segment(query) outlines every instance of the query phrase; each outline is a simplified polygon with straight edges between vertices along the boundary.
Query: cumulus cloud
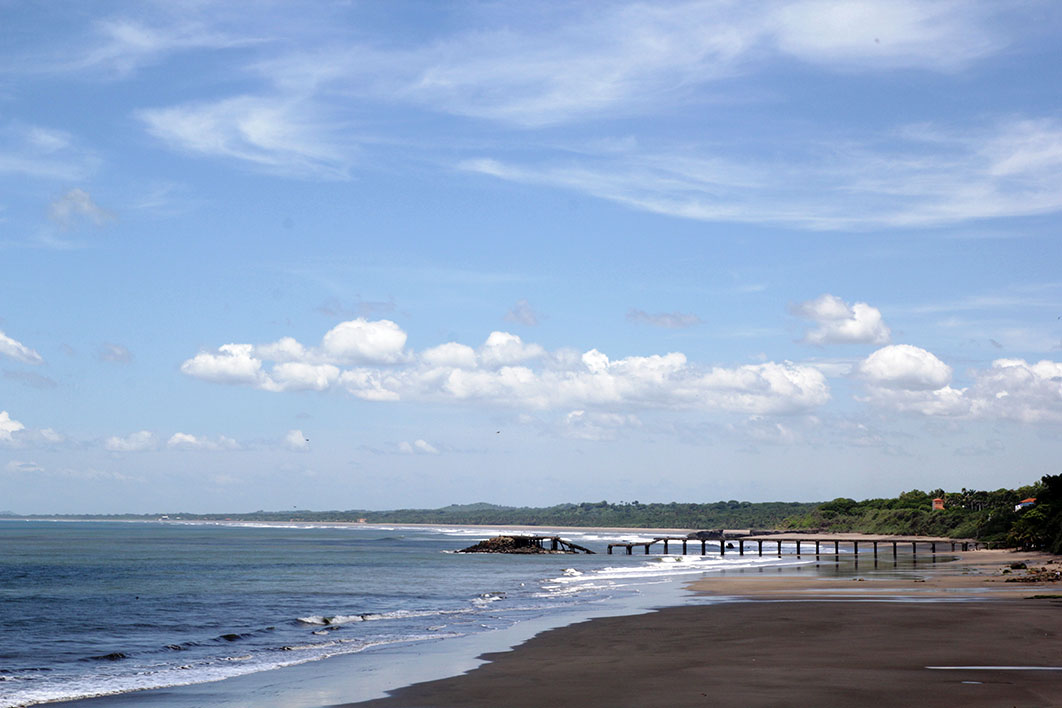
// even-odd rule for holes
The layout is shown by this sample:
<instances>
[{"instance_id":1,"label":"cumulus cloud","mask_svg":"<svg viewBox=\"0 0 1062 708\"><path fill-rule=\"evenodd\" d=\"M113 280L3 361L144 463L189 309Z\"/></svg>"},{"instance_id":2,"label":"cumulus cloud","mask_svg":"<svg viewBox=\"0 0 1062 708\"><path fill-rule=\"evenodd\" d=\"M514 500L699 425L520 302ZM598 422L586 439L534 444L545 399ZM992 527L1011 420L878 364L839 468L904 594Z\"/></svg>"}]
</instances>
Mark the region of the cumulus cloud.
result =
<instances>
[{"instance_id":1,"label":"cumulus cloud","mask_svg":"<svg viewBox=\"0 0 1062 708\"><path fill-rule=\"evenodd\" d=\"M457 401L534 409L645 408L699 408L761 413L790 413L822 405L831 397L825 375L813 366L781 362L765 362L731 368L694 366L679 352L612 359L594 348L581 354L564 349L551 352L512 333L495 331L477 348L452 341L417 353L404 351L406 336L392 322L387 324L377 329L388 336L375 340L362 335L371 323L360 322L353 333L339 328L341 342L310 349L288 338L262 348L244 344L227 344L214 353L202 353L182 364L182 372L209 381L250 385L268 391L340 389L362 399L373 401ZM375 358L378 364L344 367L343 360Z\"/></svg>"},{"instance_id":2,"label":"cumulus cloud","mask_svg":"<svg viewBox=\"0 0 1062 708\"><path fill-rule=\"evenodd\" d=\"M151 431L143 430L124 437L116 436L108 437L104 442L105 449L116 452L140 452L155 449L158 444L156 437Z\"/></svg>"},{"instance_id":3,"label":"cumulus cloud","mask_svg":"<svg viewBox=\"0 0 1062 708\"><path fill-rule=\"evenodd\" d=\"M5 335L3 331L0 331L0 354L24 363L35 365L43 364L44 360L36 351Z\"/></svg>"},{"instance_id":4,"label":"cumulus cloud","mask_svg":"<svg viewBox=\"0 0 1062 708\"><path fill-rule=\"evenodd\" d=\"M1000 359L993 362L989 369L976 372L973 383L966 392L970 400L973 413L980 416L1012 420L1029 423L1062 422L1062 363L1044 360L1036 363L1030 363L1020 359Z\"/></svg>"},{"instance_id":5,"label":"cumulus cloud","mask_svg":"<svg viewBox=\"0 0 1062 708\"><path fill-rule=\"evenodd\" d=\"M950 416L965 415L970 412L970 403L964 394L964 390L951 388L952 369L929 351L910 345L901 344L886 346L874 352L855 367L855 374L867 384L868 400L877 405L903 412L912 412L930 416Z\"/></svg>"},{"instance_id":6,"label":"cumulus cloud","mask_svg":"<svg viewBox=\"0 0 1062 708\"><path fill-rule=\"evenodd\" d=\"M192 434L179 432L173 434L166 443L167 447L173 449L183 449L188 450L201 449L205 450L238 449L239 445L234 439L224 436L220 436L215 440L202 437L198 437Z\"/></svg>"},{"instance_id":7,"label":"cumulus cloud","mask_svg":"<svg viewBox=\"0 0 1062 708\"><path fill-rule=\"evenodd\" d=\"M952 376L952 369L929 351L911 345L900 344L884 347L874 352L858 366L858 373L873 386L895 389L918 390L931 390L940 389L950 383Z\"/></svg>"},{"instance_id":8,"label":"cumulus cloud","mask_svg":"<svg viewBox=\"0 0 1062 708\"><path fill-rule=\"evenodd\" d=\"M0 411L0 441L11 441L13 438L13 434L26 428L22 423L11 418L8 411Z\"/></svg>"},{"instance_id":9,"label":"cumulus cloud","mask_svg":"<svg viewBox=\"0 0 1062 708\"><path fill-rule=\"evenodd\" d=\"M80 222L86 221L97 226L101 226L114 219L114 215L94 202L89 193L80 188L74 188L52 201L49 208L49 216L56 224L65 229L73 228Z\"/></svg>"},{"instance_id":10,"label":"cumulus cloud","mask_svg":"<svg viewBox=\"0 0 1062 708\"><path fill-rule=\"evenodd\" d=\"M448 367L466 369L476 368L478 362L476 351L470 346L454 342L449 342L423 351L420 355L420 359L431 367Z\"/></svg>"},{"instance_id":11,"label":"cumulus cloud","mask_svg":"<svg viewBox=\"0 0 1062 708\"><path fill-rule=\"evenodd\" d=\"M647 324L659 327L671 329L687 328L703 323L698 315L676 312L651 314L642 310L632 308L627 312L626 319L631 322Z\"/></svg>"},{"instance_id":12,"label":"cumulus cloud","mask_svg":"<svg viewBox=\"0 0 1062 708\"><path fill-rule=\"evenodd\" d=\"M301 452L305 452L309 451L309 440L301 430L297 429L289 430L283 440L283 445L290 450Z\"/></svg>"},{"instance_id":13,"label":"cumulus cloud","mask_svg":"<svg viewBox=\"0 0 1062 708\"><path fill-rule=\"evenodd\" d=\"M262 361L254 357L254 346L249 344L227 344L219 347L217 353L202 352L194 357L182 363L181 370L184 374L207 381L218 383L243 384L261 384L267 380L262 371Z\"/></svg>"},{"instance_id":14,"label":"cumulus cloud","mask_svg":"<svg viewBox=\"0 0 1062 708\"><path fill-rule=\"evenodd\" d=\"M394 363L403 360L407 335L397 324L389 320L368 321L362 318L339 323L322 338L321 349L332 361L344 363Z\"/></svg>"},{"instance_id":15,"label":"cumulus cloud","mask_svg":"<svg viewBox=\"0 0 1062 708\"><path fill-rule=\"evenodd\" d=\"M521 299L505 314L505 320L529 326L535 326L539 324L540 317L526 299Z\"/></svg>"},{"instance_id":16,"label":"cumulus cloud","mask_svg":"<svg viewBox=\"0 0 1062 708\"><path fill-rule=\"evenodd\" d=\"M538 344L525 344L521 338L517 335L505 332L493 331L479 350L479 358L482 364L487 367L495 367L515 364L538 358L544 355L546 351Z\"/></svg>"},{"instance_id":17,"label":"cumulus cloud","mask_svg":"<svg viewBox=\"0 0 1062 708\"><path fill-rule=\"evenodd\" d=\"M815 299L795 305L790 309L796 316L816 322L818 327L805 333L804 341L811 344L820 345L839 343L860 343L880 345L890 342L890 331L883 321L880 311L866 303L858 302L850 306L840 298L829 294L824 294Z\"/></svg>"},{"instance_id":18,"label":"cumulus cloud","mask_svg":"<svg viewBox=\"0 0 1062 708\"><path fill-rule=\"evenodd\" d=\"M952 369L929 351L908 345L894 345L877 350L856 367L857 374L867 386L866 401L878 406L922 415L1014 421L1025 423L1062 423L1062 363L1045 360L1033 364L1021 359L997 359L987 369L976 369L969 372L970 385L957 389L951 385Z\"/></svg>"}]
</instances>

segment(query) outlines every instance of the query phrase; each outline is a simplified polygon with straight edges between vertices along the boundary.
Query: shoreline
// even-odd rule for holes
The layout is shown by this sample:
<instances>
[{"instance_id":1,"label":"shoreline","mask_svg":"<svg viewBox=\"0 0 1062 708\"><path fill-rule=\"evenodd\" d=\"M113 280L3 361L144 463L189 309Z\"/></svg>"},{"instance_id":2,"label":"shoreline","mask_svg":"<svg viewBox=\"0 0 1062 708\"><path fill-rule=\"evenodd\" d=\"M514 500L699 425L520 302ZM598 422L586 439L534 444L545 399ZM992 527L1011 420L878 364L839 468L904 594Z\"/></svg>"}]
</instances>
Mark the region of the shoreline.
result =
<instances>
[{"instance_id":1,"label":"shoreline","mask_svg":"<svg viewBox=\"0 0 1062 708\"><path fill-rule=\"evenodd\" d=\"M1045 554L985 550L955 553L958 560L894 574L871 569L853 578L732 575L707 576L686 585L698 595L691 602L635 616L598 618L543 632L511 650L481 656L487 663L459 676L409 686L391 692L387 698L345 704L344 708L484 708L502 705L513 708L576 704L588 707L724 706L743 707L791 705L867 706L1042 706L1062 704L1062 583L1006 583L1005 566L1020 561L1062 569L1060 559ZM1037 595L1053 596L1058 599L1027 599Z\"/></svg>"}]
</instances>

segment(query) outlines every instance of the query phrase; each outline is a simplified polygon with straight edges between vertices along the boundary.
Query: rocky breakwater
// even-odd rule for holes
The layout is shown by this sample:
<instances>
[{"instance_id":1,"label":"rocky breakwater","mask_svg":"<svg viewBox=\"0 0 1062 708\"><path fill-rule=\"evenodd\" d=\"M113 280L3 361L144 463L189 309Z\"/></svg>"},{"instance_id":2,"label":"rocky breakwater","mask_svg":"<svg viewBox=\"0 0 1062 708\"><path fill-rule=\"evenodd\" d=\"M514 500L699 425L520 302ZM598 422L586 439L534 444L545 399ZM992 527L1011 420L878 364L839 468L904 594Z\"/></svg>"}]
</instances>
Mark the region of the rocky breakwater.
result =
<instances>
[{"instance_id":1,"label":"rocky breakwater","mask_svg":"<svg viewBox=\"0 0 1062 708\"><path fill-rule=\"evenodd\" d=\"M462 553L494 553L517 554L558 554L593 553L593 551L552 536L531 536L506 535L493 537L458 551Z\"/></svg>"}]
</instances>

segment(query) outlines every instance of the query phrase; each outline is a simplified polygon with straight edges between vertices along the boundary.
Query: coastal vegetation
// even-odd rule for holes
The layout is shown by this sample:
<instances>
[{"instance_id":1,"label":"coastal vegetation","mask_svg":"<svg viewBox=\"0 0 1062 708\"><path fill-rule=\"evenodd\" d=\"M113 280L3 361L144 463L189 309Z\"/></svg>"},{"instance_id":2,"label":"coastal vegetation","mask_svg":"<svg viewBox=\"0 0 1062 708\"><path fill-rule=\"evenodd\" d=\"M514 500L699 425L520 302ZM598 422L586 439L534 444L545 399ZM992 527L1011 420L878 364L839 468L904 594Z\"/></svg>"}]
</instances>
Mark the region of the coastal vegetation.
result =
<instances>
[{"instance_id":1,"label":"coastal vegetation","mask_svg":"<svg viewBox=\"0 0 1062 708\"><path fill-rule=\"evenodd\" d=\"M1044 476L1039 482L1014 489L983 491L964 488L957 492L910 490L893 497L858 500L842 497L823 503L723 501L704 503L581 502L544 507L516 507L482 503L455 505L434 509L315 511L300 510L218 514L169 513L162 516L169 519L283 522L342 522L655 528L744 529L920 535L976 539L990 545L1036 549L1062 554L1062 475ZM77 516L90 519L156 519L160 514L140 515L113 515ZM933 499L942 499L943 509L934 509ZM1020 506L1022 501L1035 497L1035 504ZM22 518L61 518L39 516Z\"/></svg>"},{"instance_id":2,"label":"coastal vegetation","mask_svg":"<svg viewBox=\"0 0 1062 708\"><path fill-rule=\"evenodd\" d=\"M984 491L966 489L956 492L910 490L892 498L867 499L862 501L840 498L820 504L813 509L786 519L781 528L792 530L942 536L957 538L974 538L993 546L1017 547L1062 553L1062 475L1044 476L1040 482L1015 489ZM943 500L943 509L933 509L933 499ZM1025 507L1018 506L1025 499L1036 499L1035 503Z\"/></svg>"}]
</instances>

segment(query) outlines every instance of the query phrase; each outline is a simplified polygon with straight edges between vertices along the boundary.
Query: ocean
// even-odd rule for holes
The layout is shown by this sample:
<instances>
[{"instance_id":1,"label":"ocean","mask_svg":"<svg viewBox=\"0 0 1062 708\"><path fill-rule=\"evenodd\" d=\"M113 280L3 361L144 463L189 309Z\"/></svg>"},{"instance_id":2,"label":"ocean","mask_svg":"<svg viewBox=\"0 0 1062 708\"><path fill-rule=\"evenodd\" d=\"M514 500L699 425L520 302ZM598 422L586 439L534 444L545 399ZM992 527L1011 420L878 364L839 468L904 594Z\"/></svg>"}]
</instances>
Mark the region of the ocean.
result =
<instances>
[{"instance_id":1,"label":"ocean","mask_svg":"<svg viewBox=\"0 0 1062 708\"><path fill-rule=\"evenodd\" d=\"M297 666L300 685L342 673L345 685L335 690L349 700L368 698L413 678L412 661L464 652L466 667L483 648L515 641L540 628L598 615L643 611L680 595L682 582L706 573L781 567L803 563L794 557L605 555L607 542L652 537L649 532L558 531L564 538L599 552L595 555L529 555L455 554L456 550L509 529L361 525L158 522L72 522L0 520L0 708L10 708L102 696L156 696L160 706L243 705L225 692L246 691L247 676L261 685L268 678L275 705L324 705L336 696L326 691L320 699L285 697L284 679ZM209 685L214 698L207 702L175 687Z\"/></svg>"}]
</instances>

